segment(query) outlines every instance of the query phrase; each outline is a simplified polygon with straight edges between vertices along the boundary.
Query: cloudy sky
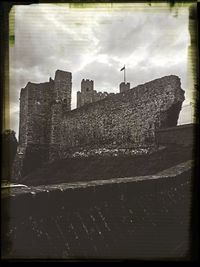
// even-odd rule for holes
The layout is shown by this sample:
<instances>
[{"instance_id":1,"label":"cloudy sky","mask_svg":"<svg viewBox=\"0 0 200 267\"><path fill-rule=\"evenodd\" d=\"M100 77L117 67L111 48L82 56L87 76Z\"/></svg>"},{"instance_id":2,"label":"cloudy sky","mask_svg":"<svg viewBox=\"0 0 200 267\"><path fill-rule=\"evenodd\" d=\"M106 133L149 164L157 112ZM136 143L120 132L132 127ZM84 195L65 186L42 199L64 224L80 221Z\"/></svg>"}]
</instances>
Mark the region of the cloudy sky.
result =
<instances>
[{"instance_id":1,"label":"cloudy sky","mask_svg":"<svg viewBox=\"0 0 200 267\"><path fill-rule=\"evenodd\" d=\"M72 108L76 108L76 93L80 88L81 79L86 78L94 80L96 91L118 92L119 84L123 79L123 73L119 71L125 64L127 69L127 78L132 87L163 76L172 74L177 75L181 78L182 87L186 92L186 104L191 101L191 93L189 89L188 73L187 52L190 39L188 28L188 7L185 5L176 9L171 9L168 5L128 4L105 4L81 6L65 4L36 4L38 5L14 6L14 15L15 21L14 25L15 41L14 45L10 45L10 92L11 114L11 126L18 134L19 114L19 96L21 88L25 87L28 81L38 83L48 81L50 76L54 78L55 71L59 69L72 72L73 81Z\"/></svg>"}]
</instances>

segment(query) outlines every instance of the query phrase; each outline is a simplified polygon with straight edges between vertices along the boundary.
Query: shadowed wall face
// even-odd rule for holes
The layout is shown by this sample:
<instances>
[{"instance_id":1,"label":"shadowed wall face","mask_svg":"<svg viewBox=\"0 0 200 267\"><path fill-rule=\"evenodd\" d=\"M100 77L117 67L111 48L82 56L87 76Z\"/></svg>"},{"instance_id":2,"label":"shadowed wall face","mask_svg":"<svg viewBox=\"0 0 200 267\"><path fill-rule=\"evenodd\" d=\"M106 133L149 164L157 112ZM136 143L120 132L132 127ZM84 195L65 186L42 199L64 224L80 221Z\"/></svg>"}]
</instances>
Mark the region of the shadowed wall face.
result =
<instances>
[{"instance_id":1,"label":"shadowed wall face","mask_svg":"<svg viewBox=\"0 0 200 267\"><path fill-rule=\"evenodd\" d=\"M49 107L51 103L52 99L53 86L54 84L53 82L47 83L49 82L39 84L35 84L29 82L25 88L21 90L20 103L20 121L19 142L20 146L24 147L28 144L42 144L49 143L50 135L50 117L51 115L49 111Z\"/></svg>"},{"instance_id":2,"label":"shadowed wall face","mask_svg":"<svg viewBox=\"0 0 200 267\"><path fill-rule=\"evenodd\" d=\"M12 192L12 196L3 198L2 205L3 219L11 223L3 225L3 245L2 256L10 258L24 258L28 257L45 258L129 258L138 259L179 258L188 256L189 250L189 233L191 209L191 169L183 171L183 165L177 170L178 176L173 171L173 176L165 174L156 177L152 176L140 177L140 179L128 178L120 182L116 179L103 184L103 181L92 181L90 187L85 181L81 184L65 184L53 185L52 188L45 186L28 188L26 193L16 188L17 193ZM7 207L10 207L8 216Z\"/></svg>"},{"instance_id":3,"label":"shadowed wall face","mask_svg":"<svg viewBox=\"0 0 200 267\"><path fill-rule=\"evenodd\" d=\"M117 94L99 101L64 114L59 130L61 138L59 143L66 147L83 146L99 146L117 144L120 146L127 144L147 144L155 141L155 129L166 127L176 126L179 114L184 97L184 92L181 88L180 83L180 79L176 76L167 76L142 85L122 93Z\"/></svg>"},{"instance_id":4,"label":"shadowed wall face","mask_svg":"<svg viewBox=\"0 0 200 267\"><path fill-rule=\"evenodd\" d=\"M50 78L48 82L37 84L29 82L24 89L22 88L20 96L20 118L19 141L18 154L17 154L13 168L13 177L18 180L20 176L26 173L23 166L29 171L36 167L41 166L44 162L48 160L48 154L49 144L56 142L60 139L57 128L59 128L63 110L67 111L71 111L71 101L72 77L71 73L59 70L57 70L55 74L55 78L54 80Z\"/></svg>"},{"instance_id":5,"label":"shadowed wall face","mask_svg":"<svg viewBox=\"0 0 200 267\"><path fill-rule=\"evenodd\" d=\"M167 146L172 145L174 146L178 144L185 146L191 146L191 148L194 144L195 138L195 127L198 127L193 124L186 124L188 125L183 125L175 127L169 128L160 129L157 131L156 132L156 140L157 144Z\"/></svg>"},{"instance_id":6,"label":"shadowed wall face","mask_svg":"<svg viewBox=\"0 0 200 267\"><path fill-rule=\"evenodd\" d=\"M57 70L55 74L55 78L54 83L55 83L54 88L54 100L62 100L65 105L65 110L70 111L71 109L71 100L72 82L72 75L70 72L60 71L62 70Z\"/></svg>"}]
</instances>

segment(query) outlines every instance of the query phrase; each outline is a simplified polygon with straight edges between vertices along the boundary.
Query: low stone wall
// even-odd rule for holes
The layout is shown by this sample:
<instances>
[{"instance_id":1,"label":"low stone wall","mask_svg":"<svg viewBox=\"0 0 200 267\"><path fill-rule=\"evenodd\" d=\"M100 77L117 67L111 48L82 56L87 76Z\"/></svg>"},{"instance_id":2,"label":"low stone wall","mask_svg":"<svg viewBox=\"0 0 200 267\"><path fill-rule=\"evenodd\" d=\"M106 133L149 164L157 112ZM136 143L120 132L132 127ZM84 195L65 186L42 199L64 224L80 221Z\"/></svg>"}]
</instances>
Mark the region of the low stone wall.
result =
<instances>
[{"instance_id":1,"label":"low stone wall","mask_svg":"<svg viewBox=\"0 0 200 267\"><path fill-rule=\"evenodd\" d=\"M197 126L194 124L188 124L184 125L181 125L174 127L156 130L156 140L157 144L162 145L175 145L173 144L180 145L189 146L194 145L195 137L195 130Z\"/></svg>"},{"instance_id":2,"label":"low stone wall","mask_svg":"<svg viewBox=\"0 0 200 267\"><path fill-rule=\"evenodd\" d=\"M33 187L13 189L9 192L4 191L2 195L2 215L4 223L2 232L3 252L3 258L35 258L100 259L159 259L182 258L187 257L189 253L189 240L191 196L191 160L159 174L152 176L145 176L96 181Z\"/></svg>"}]
</instances>

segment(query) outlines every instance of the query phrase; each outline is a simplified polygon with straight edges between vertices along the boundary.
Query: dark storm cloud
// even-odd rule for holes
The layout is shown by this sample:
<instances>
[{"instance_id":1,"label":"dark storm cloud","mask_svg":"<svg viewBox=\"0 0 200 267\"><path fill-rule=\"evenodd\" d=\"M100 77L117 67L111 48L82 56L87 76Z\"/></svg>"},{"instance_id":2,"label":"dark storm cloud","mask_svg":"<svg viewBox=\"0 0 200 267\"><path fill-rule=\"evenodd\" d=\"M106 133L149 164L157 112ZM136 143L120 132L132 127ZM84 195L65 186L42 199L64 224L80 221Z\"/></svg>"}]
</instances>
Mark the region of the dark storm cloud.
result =
<instances>
[{"instance_id":1,"label":"dark storm cloud","mask_svg":"<svg viewBox=\"0 0 200 267\"><path fill-rule=\"evenodd\" d=\"M76 107L76 93L80 88L80 83L83 78L93 79L97 90L112 92L118 92L119 83L123 80L123 73L119 70L125 63L127 68L127 77L133 87L134 86L165 75L174 74L181 77L183 89L187 90L187 47L189 43L188 22L188 8L179 9L178 17L174 17L167 5L163 9L153 8L149 9L148 5L137 8L132 4L128 5L123 4L113 5L112 9L108 4L97 8L69 8L69 5L41 5L17 6L15 10L15 45L10 48L10 75L11 111L13 129L17 132L18 124L19 97L20 89L26 85L28 81L35 82L43 82L54 76L56 69L71 71L73 76L72 108Z\"/></svg>"}]
</instances>

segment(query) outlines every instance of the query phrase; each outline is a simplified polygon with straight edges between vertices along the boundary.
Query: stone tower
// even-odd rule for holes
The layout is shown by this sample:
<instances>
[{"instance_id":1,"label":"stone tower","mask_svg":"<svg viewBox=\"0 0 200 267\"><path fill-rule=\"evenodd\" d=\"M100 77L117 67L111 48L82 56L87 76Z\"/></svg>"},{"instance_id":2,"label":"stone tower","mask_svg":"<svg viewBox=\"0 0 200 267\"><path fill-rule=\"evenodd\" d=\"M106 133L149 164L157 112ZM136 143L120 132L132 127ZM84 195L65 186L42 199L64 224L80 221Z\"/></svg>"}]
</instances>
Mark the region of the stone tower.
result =
<instances>
[{"instance_id":1,"label":"stone tower","mask_svg":"<svg viewBox=\"0 0 200 267\"><path fill-rule=\"evenodd\" d=\"M20 96L20 117L19 140L19 145L24 147L30 144L49 144L51 139L50 135L52 127L52 109L53 105L57 100L61 103L65 111L71 111L71 101L72 79L72 74L68 72L57 70L55 74L55 79L53 80L50 78L49 82L42 83L38 84L29 82L24 89L22 88ZM61 114L57 114L57 116L61 116Z\"/></svg>"},{"instance_id":2,"label":"stone tower","mask_svg":"<svg viewBox=\"0 0 200 267\"><path fill-rule=\"evenodd\" d=\"M63 114L63 112L70 111L71 109L71 101L72 81L72 75L70 72L60 71L62 70L57 70L55 74L54 84L54 88L52 100L51 111L51 126L50 133L51 131L50 142L51 145L59 143L60 139L59 137L60 135L60 124L62 120Z\"/></svg>"},{"instance_id":3,"label":"stone tower","mask_svg":"<svg viewBox=\"0 0 200 267\"><path fill-rule=\"evenodd\" d=\"M55 74L54 87L54 92L53 99L56 100L61 100L65 105L67 111L71 110L71 100L72 82L72 74L69 72L58 70L57 70Z\"/></svg>"},{"instance_id":4,"label":"stone tower","mask_svg":"<svg viewBox=\"0 0 200 267\"><path fill-rule=\"evenodd\" d=\"M36 144L48 144L50 136L50 121L51 113L49 109L51 105L53 88L55 83L52 81L38 84L29 82L26 87L21 89L20 98L20 116L19 139L19 146L24 148L29 145Z\"/></svg>"},{"instance_id":5,"label":"stone tower","mask_svg":"<svg viewBox=\"0 0 200 267\"><path fill-rule=\"evenodd\" d=\"M77 93L77 108L79 108L87 104L91 103L96 102L105 98L110 94L106 92L98 92L95 90L94 89L94 83L92 80L84 79L81 82L81 93L79 90Z\"/></svg>"},{"instance_id":6,"label":"stone tower","mask_svg":"<svg viewBox=\"0 0 200 267\"><path fill-rule=\"evenodd\" d=\"M83 79L81 82L81 106L83 106L85 104L92 103L93 101L93 96L94 84L93 80L85 79L87 80Z\"/></svg>"},{"instance_id":7,"label":"stone tower","mask_svg":"<svg viewBox=\"0 0 200 267\"><path fill-rule=\"evenodd\" d=\"M130 83L128 83L122 82L122 84L121 82L119 86L120 92L120 93L124 92L130 89Z\"/></svg>"},{"instance_id":8,"label":"stone tower","mask_svg":"<svg viewBox=\"0 0 200 267\"><path fill-rule=\"evenodd\" d=\"M68 72L57 70L55 74L55 78L54 80L50 78L48 82L38 84L29 82L26 87L21 89L20 98L20 117L18 154L16 157L16 172L14 169L14 173L25 175L32 169L34 169L34 165L37 165L48 160L48 154L50 146L60 141L59 136L60 136L59 127L63 116L63 112L71 111L72 74ZM30 167L24 159L31 163ZM32 159L34 159L34 164L33 163Z\"/></svg>"}]
</instances>

